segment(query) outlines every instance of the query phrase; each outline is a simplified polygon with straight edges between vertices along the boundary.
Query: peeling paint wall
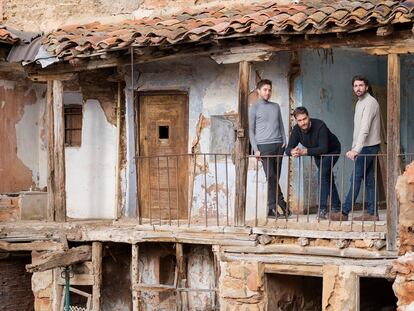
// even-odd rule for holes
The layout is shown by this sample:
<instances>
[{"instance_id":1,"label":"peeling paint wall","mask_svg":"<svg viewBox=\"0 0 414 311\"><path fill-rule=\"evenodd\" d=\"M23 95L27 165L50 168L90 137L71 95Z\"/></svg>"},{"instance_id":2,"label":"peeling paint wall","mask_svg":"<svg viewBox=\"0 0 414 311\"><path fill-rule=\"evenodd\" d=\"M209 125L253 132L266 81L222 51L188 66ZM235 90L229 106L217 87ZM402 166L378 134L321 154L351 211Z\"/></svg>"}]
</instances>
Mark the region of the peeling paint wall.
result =
<instances>
[{"instance_id":1,"label":"peeling paint wall","mask_svg":"<svg viewBox=\"0 0 414 311\"><path fill-rule=\"evenodd\" d=\"M46 172L47 160L44 121L45 99L45 89L44 85L34 84L28 81L20 80L18 82L6 80L0 80L0 140L1 144L0 161L0 193L11 192L17 192L36 188L41 189L46 186L47 178Z\"/></svg>"}]
</instances>

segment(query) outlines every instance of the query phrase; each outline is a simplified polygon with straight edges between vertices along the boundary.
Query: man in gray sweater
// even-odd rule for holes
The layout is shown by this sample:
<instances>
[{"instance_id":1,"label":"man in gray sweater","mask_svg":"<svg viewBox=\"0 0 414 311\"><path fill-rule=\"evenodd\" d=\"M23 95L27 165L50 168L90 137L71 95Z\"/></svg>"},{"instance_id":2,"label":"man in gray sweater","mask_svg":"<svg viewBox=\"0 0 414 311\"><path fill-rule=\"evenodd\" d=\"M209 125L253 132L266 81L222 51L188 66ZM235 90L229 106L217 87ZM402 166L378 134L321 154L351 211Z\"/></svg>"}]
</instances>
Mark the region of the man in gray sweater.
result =
<instances>
[{"instance_id":1,"label":"man in gray sweater","mask_svg":"<svg viewBox=\"0 0 414 311\"><path fill-rule=\"evenodd\" d=\"M353 173L351 176L350 187L343 206L342 213L331 214L331 220L348 220L348 215L353 209L354 203L359 194L362 183L365 179L367 206L367 213L361 216L352 218L355 220L364 220L373 221L378 220L378 193L376 188L375 173L377 157L376 155L380 149L381 138L380 133L380 109L377 100L368 93L369 85L368 81L365 77L359 76L355 76L352 81L354 93L359 98L355 108L352 149L345 154L350 160L355 161Z\"/></svg>"},{"instance_id":2,"label":"man in gray sweater","mask_svg":"<svg viewBox=\"0 0 414 311\"><path fill-rule=\"evenodd\" d=\"M268 181L268 216L273 217L279 216L276 203L279 205L283 212L283 217L287 217L291 214L288 209L279 185L279 181L284 150L286 146L286 138L280 108L278 104L269 101L272 91L272 82L266 79L258 82L257 87L257 91L259 98L257 102L249 110L249 135L251 144L257 159L262 159L263 163L263 167Z\"/></svg>"}]
</instances>

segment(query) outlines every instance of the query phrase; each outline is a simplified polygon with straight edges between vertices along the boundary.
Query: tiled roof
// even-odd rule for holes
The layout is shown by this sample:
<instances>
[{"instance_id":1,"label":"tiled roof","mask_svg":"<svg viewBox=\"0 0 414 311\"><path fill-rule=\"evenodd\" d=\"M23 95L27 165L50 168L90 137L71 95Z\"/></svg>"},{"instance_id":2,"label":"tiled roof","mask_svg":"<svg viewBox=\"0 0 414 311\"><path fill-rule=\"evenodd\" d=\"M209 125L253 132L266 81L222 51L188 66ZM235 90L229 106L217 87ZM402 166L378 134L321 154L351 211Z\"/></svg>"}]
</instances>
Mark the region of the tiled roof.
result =
<instances>
[{"instance_id":1,"label":"tiled roof","mask_svg":"<svg viewBox=\"0 0 414 311\"><path fill-rule=\"evenodd\" d=\"M19 41L19 37L12 32L7 29L6 26L0 26L0 40L3 44L4 43L12 45Z\"/></svg>"},{"instance_id":2,"label":"tiled roof","mask_svg":"<svg viewBox=\"0 0 414 311\"><path fill-rule=\"evenodd\" d=\"M48 52L56 56L70 58L80 55L85 56L114 49L124 48L130 46L164 46L191 42L195 43L205 41L252 35L269 34L316 34L357 30L363 27L370 28L391 24L414 22L414 0L398 1L388 0L384 1L372 0L362 0L358 1L346 0L336 1L312 0L297 4L279 5L272 2L246 6L242 5L229 7L222 6L205 9L187 9L175 15L150 17L134 20L128 20L115 24L101 24L97 22L83 25L72 25L62 27L47 36L43 44Z\"/></svg>"}]
</instances>

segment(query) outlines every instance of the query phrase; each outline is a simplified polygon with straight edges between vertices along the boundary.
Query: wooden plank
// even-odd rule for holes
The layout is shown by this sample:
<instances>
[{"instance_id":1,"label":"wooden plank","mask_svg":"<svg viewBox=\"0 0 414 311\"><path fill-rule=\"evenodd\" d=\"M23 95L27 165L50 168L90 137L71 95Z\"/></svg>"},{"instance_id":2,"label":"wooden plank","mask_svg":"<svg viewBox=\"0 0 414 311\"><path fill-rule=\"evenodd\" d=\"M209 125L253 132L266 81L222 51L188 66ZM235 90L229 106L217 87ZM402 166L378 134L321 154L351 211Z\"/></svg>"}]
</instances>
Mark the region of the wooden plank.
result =
<instances>
[{"instance_id":1,"label":"wooden plank","mask_svg":"<svg viewBox=\"0 0 414 311\"><path fill-rule=\"evenodd\" d=\"M225 253L240 253L263 254L291 254L315 256L323 256L362 259L374 259L385 258L383 259L397 258L398 256L397 252L383 251L373 251L357 248L349 248L339 249L334 247L312 246L305 246L305 247L293 244L288 244L284 245L280 244L272 244L264 246L259 245L255 247L223 247L222 250Z\"/></svg>"},{"instance_id":2,"label":"wooden plank","mask_svg":"<svg viewBox=\"0 0 414 311\"><path fill-rule=\"evenodd\" d=\"M237 133L237 139L235 145L235 160L236 182L235 213L234 212L236 226L241 226L245 224L246 193L247 187L247 178L248 160L247 156L249 151L248 149L249 145L248 138L248 103L249 87L250 65L247 61L243 61L239 63L239 86L238 111L237 122L238 126Z\"/></svg>"},{"instance_id":3,"label":"wooden plank","mask_svg":"<svg viewBox=\"0 0 414 311\"><path fill-rule=\"evenodd\" d=\"M55 172L54 163L55 165L54 157L55 153L54 151L55 147L54 138L54 119L53 96L53 81L49 80L47 83L47 104L46 111L47 115L46 119L47 125L47 135L48 139L47 143L48 149L47 148L48 164L47 189L48 200L47 207L47 221L55 221Z\"/></svg>"},{"instance_id":4,"label":"wooden plank","mask_svg":"<svg viewBox=\"0 0 414 311\"><path fill-rule=\"evenodd\" d=\"M132 245L131 266L131 280L132 302L132 310L135 311L139 311L139 291L138 287L139 283L139 246L138 244L134 244Z\"/></svg>"},{"instance_id":5,"label":"wooden plank","mask_svg":"<svg viewBox=\"0 0 414 311\"><path fill-rule=\"evenodd\" d=\"M65 136L64 111L63 102L63 85L61 81L53 80L53 98L54 120L54 127L55 147L54 151L55 187L55 221L62 222L66 221L66 201L65 178L65 148L64 144Z\"/></svg>"},{"instance_id":6,"label":"wooden plank","mask_svg":"<svg viewBox=\"0 0 414 311\"><path fill-rule=\"evenodd\" d=\"M281 229L263 228L255 227L252 231L256 234L264 234L273 236L290 237L299 237L327 239L385 239L387 233L383 232L353 232L331 231L305 230L291 229Z\"/></svg>"},{"instance_id":7,"label":"wooden plank","mask_svg":"<svg viewBox=\"0 0 414 311\"><path fill-rule=\"evenodd\" d=\"M274 264L265 264L265 265L264 269L265 273L273 273L291 275L295 275L304 276L302 275L311 276L322 276L323 272L322 266L306 265L296 265Z\"/></svg>"},{"instance_id":8,"label":"wooden plank","mask_svg":"<svg viewBox=\"0 0 414 311\"><path fill-rule=\"evenodd\" d=\"M51 241L36 241L28 243L11 243L4 241L0 241L0 250L11 251L55 251L64 250L64 245L61 243L59 243Z\"/></svg>"},{"instance_id":9,"label":"wooden plank","mask_svg":"<svg viewBox=\"0 0 414 311\"><path fill-rule=\"evenodd\" d=\"M94 277L94 282L92 290L92 303L94 311L101 311L101 298L102 276L102 262L103 246L101 242L92 242L92 269Z\"/></svg>"},{"instance_id":10,"label":"wooden plank","mask_svg":"<svg viewBox=\"0 0 414 311\"><path fill-rule=\"evenodd\" d=\"M51 253L46 253L40 257L38 262L26 265L26 270L31 273L36 272L40 272L48 270L59 267L69 266L73 264L85 261L91 260L92 254L91 247L87 245L83 245L78 247L72 248L66 251L63 251Z\"/></svg>"},{"instance_id":11,"label":"wooden plank","mask_svg":"<svg viewBox=\"0 0 414 311\"><path fill-rule=\"evenodd\" d=\"M391 268L395 259L354 259L334 257L320 256L287 255L285 254L257 254L235 253L221 253L221 260L225 262L240 261L251 261L256 262L281 264L296 265L306 265L323 266L329 264L342 266L343 265L352 265L365 267L369 268L374 267L387 267Z\"/></svg>"},{"instance_id":12,"label":"wooden plank","mask_svg":"<svg viewBox=\"0 0 414 311\"><path fill-rule=\"evenodd\" d=\"M387 179L387 249L391 251L397 248L398 206L397 198L395 188L399 172L400 135L400 59L398 54L390 54L388 57L388 70L387 93L387 170L388 174Z\"/></svg>"}]
</instances>

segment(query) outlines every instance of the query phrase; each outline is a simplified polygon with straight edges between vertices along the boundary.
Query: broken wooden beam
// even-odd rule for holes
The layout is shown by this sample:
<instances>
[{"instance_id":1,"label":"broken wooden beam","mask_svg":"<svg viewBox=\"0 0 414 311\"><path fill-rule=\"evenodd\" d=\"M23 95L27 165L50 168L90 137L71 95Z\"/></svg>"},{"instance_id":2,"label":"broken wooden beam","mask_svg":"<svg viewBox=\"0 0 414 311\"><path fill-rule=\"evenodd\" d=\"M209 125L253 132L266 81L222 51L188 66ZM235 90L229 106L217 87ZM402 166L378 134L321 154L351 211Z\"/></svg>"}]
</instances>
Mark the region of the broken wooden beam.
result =
<instances>
[{"instance_id":1,"label":"broken wooden beam","mask_svg":"<svg viewBox=\"0 0 414 311\"><path fill-rule=\"evenodd\" d=\"M72 265L77 263L86 261L91 260L92 256L92 250L91 246L83 245L84 246L75 247L65 251L54 252L52 253L47 253L41 256L40 257L37 263L34 263L26 265L26 270L31 273L36 272L41 272L49 270L55 268L60 267L64 267Z\"/></svg>"}]
</instances>

